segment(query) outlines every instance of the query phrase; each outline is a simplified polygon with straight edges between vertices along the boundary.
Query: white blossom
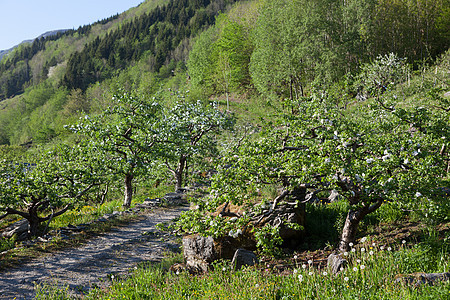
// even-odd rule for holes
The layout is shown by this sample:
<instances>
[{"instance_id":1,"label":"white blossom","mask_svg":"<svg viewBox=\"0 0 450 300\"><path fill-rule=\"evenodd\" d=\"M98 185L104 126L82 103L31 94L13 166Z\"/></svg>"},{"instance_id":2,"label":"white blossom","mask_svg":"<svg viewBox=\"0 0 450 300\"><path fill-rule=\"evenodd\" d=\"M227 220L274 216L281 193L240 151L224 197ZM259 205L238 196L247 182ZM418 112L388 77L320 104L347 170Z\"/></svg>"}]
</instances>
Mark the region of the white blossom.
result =
<instances>
[{"instance_id":1,"label":"white blossom","mask_svg":"<svg viewBox=\"0 0 450 300\"><path fill-rule=\"evenodd\" d=\"M298 277L299 281L302 282L303 278L302 274L299 274Z\"/></svg>"},{"instance_id":2,"label":"white blossom","mask_svg":"<svg viewBox=\"0 0 450 300\"><path fill-rule=\"evenodd\" d=\"M304 263L302 266L303 269L306 269L307 267L306 263L305 265Z\"/></svg>"},{"instance_id":3,"label":"white blossom","mask_svg":"<svg viewBox=\"0 0 450 300\"><path fill-rule=\"evenodd\" d=\"M365 269L365 265L361 265L360 268L362 270L364 270Z\"/></svg>"},{"instance_id":4,"label":"white blossom","mask_svg":"<svg viewBox=\"0 0 450 300\"><path fill-rule=\"evenodd\" d=\"M416 192L415 195L416 197L420 197L423 195L419 192Z\"/></svg>"},{"instance_id":5,"label":"white blossom","mask_svg":"<svg viewBox=\"0 0 450 300\"><path fill-rule=\"evenodd\" d=\"M349 277L344 277L344 281L348 282L349 281Z\"/></svg>"},{"instance_id":6,"label":"white blossom","mask_svg":"<svg viewBox=\"0 0 450 300\"><path fill-rule=\"evenodd\" d=\"M369 164L373 162L374 160L372 158L368 158L367 160L366 158L366 163L370 163Z\"/></svg>"}]
</instances>

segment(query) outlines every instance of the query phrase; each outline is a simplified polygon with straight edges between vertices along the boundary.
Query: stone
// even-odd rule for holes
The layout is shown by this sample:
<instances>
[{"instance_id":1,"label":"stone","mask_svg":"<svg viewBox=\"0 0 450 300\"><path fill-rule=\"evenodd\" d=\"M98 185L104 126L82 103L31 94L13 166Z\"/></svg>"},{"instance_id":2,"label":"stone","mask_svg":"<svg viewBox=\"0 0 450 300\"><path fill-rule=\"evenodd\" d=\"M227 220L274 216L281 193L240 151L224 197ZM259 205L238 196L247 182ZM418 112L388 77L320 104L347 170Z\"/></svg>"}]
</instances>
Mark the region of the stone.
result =
<instances>
[{"instance_id":1,"label":"stone","mask_svg":"<svg viewBox=\"0 0 450 300\"><path fill-rule=\"evenodd\" d=\"M339 254L330 254L327 260L327 265L330 271L334 274L336 274L341 271L341 269L345 268L347 265L347 260L342 258Z\"/></svg>"},{"instance_id":2,"label":"stone","mask_svg":"<svg viewBox=\"0 0 450 300\"><path fill-rule=\"evenodd\" d=\"M205 237L196 234L196 235L185 236L182 243L183 245L183 252L184 258L186 262L186 266L191 273L206 273L208 270L209 264L214 261L217 257L214 245L214 239L211 237Z\"/></svg>"},{"instance_id":3,"label":"stone","mask_svg":"<svg viewBox=\"0 0 450 300\"><path fill-rule=\"evenodd\" d=\"M237 249L233 257L232 261L232 265L234 270L239 270L244 266L253 266L259 263L259 260L258 260L256 255L251 251L240 248L238 249Z\"/></svg>"},{"instance_id":4,"label":"stone","mask_svg":"<svg viewBox=\"0 0 450 300\"><path fill-rule=\"evenodd\" d=\"M26 239L28 235L28 222L25 218L21 220L16 222L12 224L5 229L3 231L1 235L4 238L10 238L16 235L16 239L20 241Z\"/></svg>"},{"instance_id":5,"label":"stone","mask_svg":"<svg viewBox=\"0 0 450 300\"><path fill-rule=\"evenodd\" d=\"M450 272L447 272L443 273L416 273L404 275L402 274L396 276L394 282L397 283L401 283L411 285L418 286L422 284L428 284L432 285L436 282L443 281L449 281L450 279Z\"/></svg>"},{"instance_id":6,"label":"stone","mask_svg":"<svg viewBox=\"0 0 450 300\"><path fill-rule=\"evenodd\" d=\"M167 205L172 206L177 206L185 203L186 202L185 198L186 198L184 193L173 192L175 193L170 193L166 194L163 198Z\"/></svg>"}]
</instances>

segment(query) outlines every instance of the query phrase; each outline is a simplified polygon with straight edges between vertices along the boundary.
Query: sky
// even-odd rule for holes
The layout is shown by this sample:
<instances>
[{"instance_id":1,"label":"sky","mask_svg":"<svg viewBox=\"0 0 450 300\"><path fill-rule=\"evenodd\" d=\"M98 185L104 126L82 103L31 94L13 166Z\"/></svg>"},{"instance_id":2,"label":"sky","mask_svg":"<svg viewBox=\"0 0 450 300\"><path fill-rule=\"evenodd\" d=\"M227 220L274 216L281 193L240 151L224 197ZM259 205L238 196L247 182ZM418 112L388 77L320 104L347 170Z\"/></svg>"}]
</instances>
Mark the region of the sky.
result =
<instances>
[{"instance_id":1,"label":"sky","mask_svg":"<svg viewBox=\"0 0 450 300\"><path fill-rule=\"evenodd\" d=\"M46 32L59 29L76 29L80 26L94 23L99 20L104 19L127 10L138 5L145 0L0 0L0 50L5 50L19 44L25 40L33 39Z\"/></svg>"}]
</instances>

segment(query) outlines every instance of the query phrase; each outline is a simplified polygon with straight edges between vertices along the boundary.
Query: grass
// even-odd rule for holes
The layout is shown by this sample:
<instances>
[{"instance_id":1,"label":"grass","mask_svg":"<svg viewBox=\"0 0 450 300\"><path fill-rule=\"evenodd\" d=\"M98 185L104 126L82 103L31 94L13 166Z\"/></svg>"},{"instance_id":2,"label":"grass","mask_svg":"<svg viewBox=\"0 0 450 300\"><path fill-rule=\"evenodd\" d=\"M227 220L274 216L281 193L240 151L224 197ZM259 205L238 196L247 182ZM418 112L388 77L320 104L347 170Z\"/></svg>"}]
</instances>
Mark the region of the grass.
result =
<instances>
[{"instance_id":1,"label":"grass","mask_svg":"<svg viewBox=\"0 0 450 300\"><path fill-rule=\"evenodd\" d=\"M428 256L422 244L411 245L404 243L389 246L377 244L368 239L364 244L357 245L353 248L355 252L349 252L347 256L349 263L348 267L336 275L330 274L329 270L316 268L312 262L295 260L295 267L280 271L270 266L262 265L233 272L229 262L219 261L214 266L214 270L205 275L195 276L184 272L177 274L170 271L169 266L182 260L180 256L169 258L157 265L142 266L136 270L130 278L117 280L113 278L109 290L94 289L83 299L277 299L337 299L337 294L339 299L449 299L450 281L443 282L432 285L424 284L416 286L393 282L398 274L414 272L448 272L450 268L449 249L442 250L437 256ZM43 285L38 288L37 299L70 299L65 290ZM431 263L420 263L428 257Z\"/></svg>"}]
</instances>

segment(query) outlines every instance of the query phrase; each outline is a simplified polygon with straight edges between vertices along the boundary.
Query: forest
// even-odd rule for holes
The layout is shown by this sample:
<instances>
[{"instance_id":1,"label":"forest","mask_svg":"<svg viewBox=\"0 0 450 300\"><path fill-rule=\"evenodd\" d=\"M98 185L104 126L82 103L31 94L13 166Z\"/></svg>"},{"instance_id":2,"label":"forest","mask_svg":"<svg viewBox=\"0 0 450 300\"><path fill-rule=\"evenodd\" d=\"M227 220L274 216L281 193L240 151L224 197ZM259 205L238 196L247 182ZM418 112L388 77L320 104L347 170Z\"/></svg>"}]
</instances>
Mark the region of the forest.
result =
<instances>
[{"instance_id":1,"label":"forest","mask_svg":"<svg viewBox=\"0 0 450 300\"><path fill-rule=\"evenodd\" d=\"M303 251L330 249L347 256L365 233L384 224L420 223L437 236L433 243L418 243L415 249L427 258L423 262L405 249L402 272L448 272L449 230L436 231L450 222L450 144L450 49L450 2L446 0L292 0L197 0L148 1L129 12L19 47L0 61L0 221L6 226L21 217L29 221L28 238L34 238L42 233L44 225L59 222L70 212L83 214L83 209L110 204L125 210L145 200L149 194L179 191L192 186L201 187L202 197L190 197L195 208L183 213L174 226L178 232L238 240L250 235L259 254L270 257L282 257L287 244ZM293 202L306 213L306 222L293 223L286 219L258 226L252 217L270 213ZM314 291L307 292L286 286L275 291L274 299L298 299L317 296ZM368 284L361 269L354 286L384 286L382 273L372 276L381 280ZM287 228L305 233L307 237L291 242L281 238ZM216 212L227 205L240 207L233 218ZM407 290L408 298L423 294L424 290ZM432 297L441 297L445 286L431 292ZM323 291L330 300L333 283ZM7 248L16 242L2 241L1 246ZM128 295L139 298L143 295L133 290ZM387 291L382 297L400 297ZM212 298L220 296L204 287ZM280 298L292 292L295 298ZM302 275L302 281L309 267L305 265ZM322 220L323 224L314 223L314 217Z\"/></svg>"}]
</instances>

